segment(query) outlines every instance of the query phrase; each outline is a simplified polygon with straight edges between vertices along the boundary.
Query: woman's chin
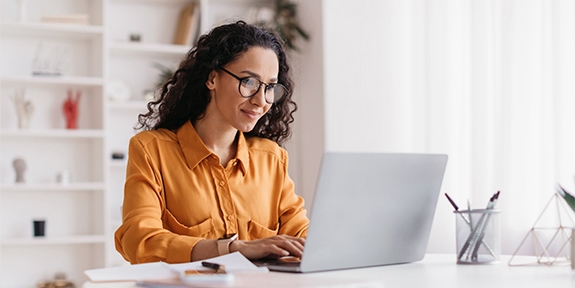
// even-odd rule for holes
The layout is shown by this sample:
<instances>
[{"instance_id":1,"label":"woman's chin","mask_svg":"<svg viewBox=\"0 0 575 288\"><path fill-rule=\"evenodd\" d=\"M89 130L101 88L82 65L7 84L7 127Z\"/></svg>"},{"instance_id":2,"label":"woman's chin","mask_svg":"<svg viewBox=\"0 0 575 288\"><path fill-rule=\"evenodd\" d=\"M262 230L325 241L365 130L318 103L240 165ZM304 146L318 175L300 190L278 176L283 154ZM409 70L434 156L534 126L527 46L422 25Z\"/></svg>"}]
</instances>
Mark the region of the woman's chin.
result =
<instances>
[{"instance_id":1,"label":"woman's chin","mask_svg":"<svg viewBox=\"0 0 575 288\"><path fill-rule=\"evenodd\" d=\"M243 133L247 133L253 130L255 126L255 122L253 125L242 125L238 127L236 127L237 129L238 130L242 132Z\"/></svg>"}]
</instances>

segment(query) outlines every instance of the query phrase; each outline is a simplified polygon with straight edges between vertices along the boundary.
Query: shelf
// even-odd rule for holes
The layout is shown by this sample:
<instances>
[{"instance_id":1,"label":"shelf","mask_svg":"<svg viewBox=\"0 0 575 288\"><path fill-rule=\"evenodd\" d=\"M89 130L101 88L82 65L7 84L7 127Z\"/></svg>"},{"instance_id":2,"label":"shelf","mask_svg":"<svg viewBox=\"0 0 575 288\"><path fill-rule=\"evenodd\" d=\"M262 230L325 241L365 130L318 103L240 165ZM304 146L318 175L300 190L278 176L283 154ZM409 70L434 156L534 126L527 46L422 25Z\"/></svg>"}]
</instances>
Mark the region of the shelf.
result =
<instances>
[{"instance_id":1,"label":"shelf","mask_svg":"<svg viewBox=\"0 0 575 288\"><path fill-rule=\"evenodd\" d=\"M22 191L20 192L45 191L90 191L105 190L105 184L101 182L72 182L66 185L58 183L42 183L4 184L0 184L0 191L4 192L9 191Z\"/></svg>"},{"instance_id":2,"label":"shelf","mask_svg":"<svg viewBox=\"0 0 575 288\"><path fill-rule=\"evenodd\" d=\"M102 87L104 82L103 78L99 77L66 76L0 76L0 81L4 84L32 85L39 86L51 85L60 86L67 85L65 86L86 87Z\"/></svg>"},{"instance_id":3,"label":"shelf","mask_svg":"<svg viewBox=\"0 0 575 288\"><path fill-rule=\"evenodd\" d=\"M111 168L125 168L127 164L127 161L124 159L120 160L111 160L109 166Z\"/></svg>"},{"instance_id":4,"label":"shelf","mask_svg":"<svg viewBox=\"0 0 575 288\"><path fill-rule=\"evenodd\" d=\"M167 5L171 5L175 4L182 5L190 2L190 0L111 0L112 3L126 3L138 5L139 4L152 4ZM198 4L201 0L197 0Z\"/></svg>"},{"instance_id":5,"label":"shelf","mask_svg":"<svg viewBox=\"0 0 575 288\"><path fill-rule=\"evenodd\" d=\"M269 0L232 0L234 1L226 0L207 0L211 2L211 6L228 4L231 2L234 4L245 6L248 5L260 7L263 6L271 6Z\"/></svg>"},{"instance_id":6,"label":"shelf","mask_svg":"<svg viewBox=\"0 0 575 288\"><path fill-rule=\"evenodd\" d=\"M104 30L102 26L88 25L61 24L47 23L29 23L7 22L1 24L0 27L2 35L14 35L24 37L33 36L52 37L57 36L74 37L82 39L101 38Z\"/></svg>"},{"instance_id":7,"label":"shelf","mask_svg":"<svg viewBox=\"0 0 575 288\"><path fill-rule=\"evenodd\" d=\"M101 235L88 235L66 236L60 236L40 237L36 238L26 237L15 238L5 239L0 240L0 245L5 246L20 246L43 245L58 245L81 244L102 244L106 242L106 238L105 235Z\"/></svg>"},{"instance_id":8,"label":"shelf","mask_svg":"<svg viewBox=\"0 0 575 288\"><path fill-rule=\"evenodd\" d=\"M141 56L163 56L178 57L182 57L192 48L184 45L160 44L141 43L125 42L118 42L116 43L111 43L109 46L110 51L112 54L131 55L135 54Z\"/></svg>"},{"instance_id":9,"label":"shelf","mask_svg":"<svg viewBox=\"0 0 575 288\"><path fill-rule=\"evenodd\" d=\"M9 137L12 138L20 137L33 138L104 138L104 131L100 129L58 129L36 130L32 129L26 130L18 130L14 129L12 130L0 130L0 137L5 138Z\"/></svg>"},{"instance_id":10,"label":"shelf","mask_svg":"<svg viewBox=\"0 0 575 288\"><path fill-rule=\"evenodd\" d=\"M197 3L201 14L199 31L206 31L221 20L249 10L253 3L271 5L272 0L85 0L31 1L25 10L20 10L16 0L9 0L7 4L0 4L0 10L6 10L0 22L0 40L4 40L1 55L0 84L3 94L0 112L0 144L4 171L0 184L1 214L0 250L7 249L5 263L31 258L39 260L27 263L26 267L4 265L0 270L1 287L31 287L36 285L37 280L52 274L52 267L46 267L45 262L57 258L59 262L58 269L65 270L71 279L83 279L85 269L91 267L108 267L122 261L113 244L113 233L122 224L120 208L122 204L129 145L139 113L147 113L148 92L156 82L159 74L153 63L176 68L192 47L188 45L172 45L181 10L191 2ZM82 94L80 129L65 129L62 117L62 103L68 89L80 90ZM27 129L18 129L16 112L10 98L20 88L24 89L35 107L34 124ZM66 65L62 76L33 75L34 68L30 64L46 59L58 60L64 49L39 49L42 43L50 44L45 48L65 47ZM39 22L43 14L63 15L76 13L89 15L90 25ZM29 221L36 217L42 217L58 225L47 237L31 237ZM129 101L115 101L108 92L115 88L107 82L115 79L126 81L132 93ZM14 183L13 160L17 157L24 157L29 168L25 183ZM70 184L57 183L58 175L66 170L72 174ZM131 33L140 33L142 42L129 42ZM112 159L113 152L124 152L124 159ZM17 22L22 11L28 22Z\"/></svg>"},{"instance_id":11,"label":"shelf","mask_svg":"<svg viewBox=\"0 0 575 288\"><path fill-rule=\"evenodd\" d=\"M148 102L144 101L132 100L134 101L121 101L115 102L111 101L109 104L109 108L113 109L128 110L138 110L147 111L147 103Z\"/></svg>"}]
</instances>

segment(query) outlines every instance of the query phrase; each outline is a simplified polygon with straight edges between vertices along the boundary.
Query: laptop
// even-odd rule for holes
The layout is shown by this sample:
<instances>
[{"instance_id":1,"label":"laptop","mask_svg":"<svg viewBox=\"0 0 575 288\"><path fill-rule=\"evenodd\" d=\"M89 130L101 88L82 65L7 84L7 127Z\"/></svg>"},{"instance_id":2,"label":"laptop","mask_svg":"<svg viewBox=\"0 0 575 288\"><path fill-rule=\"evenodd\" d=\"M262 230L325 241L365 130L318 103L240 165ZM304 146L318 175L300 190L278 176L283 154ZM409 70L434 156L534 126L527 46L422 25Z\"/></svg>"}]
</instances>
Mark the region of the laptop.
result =
<instances>
[{"instance_id":1,"label":"laptop","mask_svg":"<svg viewBox=\"0 0 575 288\"><path fill-rule=\"evenodd\" d=\"M436 206L447 162L447 155L437 154L366 153L329 152L323 155L310 216L310 224L302 259L283 258L273 261L257 261L256 265L265 266L274 271L302 273L415 262L423 259L426 250Z\"/></svg>"}]
</instances>

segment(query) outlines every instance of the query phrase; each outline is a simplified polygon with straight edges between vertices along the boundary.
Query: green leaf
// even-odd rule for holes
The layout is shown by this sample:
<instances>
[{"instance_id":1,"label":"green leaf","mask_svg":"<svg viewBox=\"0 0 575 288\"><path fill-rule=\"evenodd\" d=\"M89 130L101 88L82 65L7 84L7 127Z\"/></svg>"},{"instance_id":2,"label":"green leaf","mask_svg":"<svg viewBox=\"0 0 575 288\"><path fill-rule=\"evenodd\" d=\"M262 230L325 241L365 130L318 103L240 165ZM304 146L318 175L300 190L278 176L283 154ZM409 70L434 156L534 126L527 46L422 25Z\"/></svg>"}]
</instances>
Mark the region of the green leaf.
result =
<instances>
[{"instance_id":1,"label":"green leaf","mask_svg":"<svg viewBox=\"0 0 575 288\"><path fill-rule=\"evenodd\" d=\"M155 88L160 88L172 77L175 72L175 70L171 68L160 63L155 62L151 64L153 65L152 66L160 71L158 78L155 84Z\"/></svg>"},{"instance_id":2,"label":"green leaf","mask_svg":"<svg viewBox=\"0 0 575 288\"><path fill-rule=\"evenodd\" d=\"M575 197L564 189L561 185L558 184L557 187L557 191L563 198L571 208L574 212L575 210Z\"/></svg>"}]
</instances>

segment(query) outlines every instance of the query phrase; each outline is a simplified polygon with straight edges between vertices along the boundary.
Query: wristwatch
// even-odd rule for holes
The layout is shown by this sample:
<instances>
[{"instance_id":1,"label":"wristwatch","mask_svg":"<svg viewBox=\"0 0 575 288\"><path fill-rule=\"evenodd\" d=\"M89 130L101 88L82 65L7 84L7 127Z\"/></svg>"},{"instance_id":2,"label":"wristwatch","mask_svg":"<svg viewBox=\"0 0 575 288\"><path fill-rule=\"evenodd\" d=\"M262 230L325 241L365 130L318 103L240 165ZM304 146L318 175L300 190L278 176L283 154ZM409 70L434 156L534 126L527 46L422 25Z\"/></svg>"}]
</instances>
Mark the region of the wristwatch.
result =
<instances>
[{"instance_id":1,"label":"wristwatch","mask_svg":"<svg viewBox=\"0 0 575 288\"><path fill-rule=\"evenodd\" d=\"M229 254L230 252L229 247L231 243L232 242L237 239L237 234L227 234L223 236L225 237L220 238L217 240L217 244L218 252L220 256L222 255Z\"/></svg>"}]
</instances>

